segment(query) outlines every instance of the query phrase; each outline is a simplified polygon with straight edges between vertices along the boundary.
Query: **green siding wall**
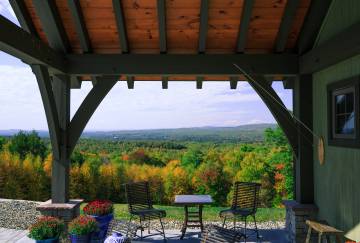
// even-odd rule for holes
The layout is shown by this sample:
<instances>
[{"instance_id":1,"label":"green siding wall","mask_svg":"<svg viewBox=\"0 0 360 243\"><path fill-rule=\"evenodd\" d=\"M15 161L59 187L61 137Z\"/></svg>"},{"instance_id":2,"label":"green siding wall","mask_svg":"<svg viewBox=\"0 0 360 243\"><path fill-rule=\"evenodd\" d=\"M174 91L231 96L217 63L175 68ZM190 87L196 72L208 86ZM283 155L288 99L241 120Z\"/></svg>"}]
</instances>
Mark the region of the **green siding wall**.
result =
<instances>
[{"instance_id":1,"label":"green siding wall","mask_svg":"<svg viewBox=\"0 0 360 243\"><path fill-rule=\"evenodd\" d=\"M321 166L318 161L316 148L314 151L314 164L315 202L319 209L319 218L327 220L330 224L346 231L349 238L355 240L360 241L360 149L356 149L331 146L327 146L328 129L327 118L327 85L333 82L358 75L360 75L360 55L359 55L323 70L313 75L314 129L315 133L325 138L325 164ZM321 43L357 21L360 21L360 0L335 0L332 4L328 15L318 38L318 43Z\"/></svg>"}]
</instances>

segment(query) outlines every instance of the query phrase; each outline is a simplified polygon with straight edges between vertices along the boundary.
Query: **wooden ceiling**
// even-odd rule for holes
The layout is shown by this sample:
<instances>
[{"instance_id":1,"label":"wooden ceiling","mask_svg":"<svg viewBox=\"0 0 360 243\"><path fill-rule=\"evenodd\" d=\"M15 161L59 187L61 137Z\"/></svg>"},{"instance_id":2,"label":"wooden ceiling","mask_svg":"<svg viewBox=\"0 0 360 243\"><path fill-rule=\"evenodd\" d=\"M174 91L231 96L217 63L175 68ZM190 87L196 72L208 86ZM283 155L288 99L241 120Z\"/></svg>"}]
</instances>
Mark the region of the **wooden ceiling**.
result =
<instances>
[{"instance_id":1,"label":"wooden ceiling","mask_svg":"<svg viewBox=\"0 0 360 243\"><path fill-rule=\"evenodd\" d=\"M208 3L206 10L205 35L204 40L205 46L204 53L238 53L238 42L241 35L245 33L244 47L241 53L271 53L278 52L276 46L282 22L286 21L285 12L289 3L285 0L252 0L249 23L244 25L247 29L241 31L241 22L243 17L246 0L204 0ZM80 0L80 9L85 25L91 48L91 53L160 53L161 33L159 29L159 10L158 5L161 0L120 0L126 33L127 43L121 43L114 6L114 0ZM166 53L199 53L201 26L201 12L202 0L165 0L165 27ZM70 46L69 53L84 53L84 48L81 43L73 14L70 9L68 0L55 0L56 11L58 12ZM284 47L280 52L295 52L297 40L310 4L311 0L299 0L294 9L290 19L291 24L285 40ZM45 43L49 42L32 0L25 0L25 4L38 35ZM228 80L228 77L216 77L220 79ZM162 77L152 77L158 80ZM124 52L124 46L128 47Z\"/></svg>"}]
</instances>

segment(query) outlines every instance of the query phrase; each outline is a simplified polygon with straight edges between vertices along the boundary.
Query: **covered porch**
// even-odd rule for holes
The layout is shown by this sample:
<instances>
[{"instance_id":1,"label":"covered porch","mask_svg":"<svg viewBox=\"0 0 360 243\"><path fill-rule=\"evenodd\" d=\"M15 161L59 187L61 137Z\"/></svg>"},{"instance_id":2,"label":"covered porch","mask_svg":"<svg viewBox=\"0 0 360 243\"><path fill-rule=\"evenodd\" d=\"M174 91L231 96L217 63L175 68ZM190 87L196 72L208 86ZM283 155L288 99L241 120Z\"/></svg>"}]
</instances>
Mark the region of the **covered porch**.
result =
<instances>
[{"instance_id":1,"label":"covered porch","mask_svg":"<svg viewBox=\"0 0 360 243\"><path fill-rule=\"evenodd\" d=\"M227 1L207 0L188 1L174 0L100 0L96 1L34 0L9 0L21 26L20 27L0 15L0 49L20 59L30 66L37 80L45 111L51 140L53 159L52 167L51 198L44 208L39 208L44 214L57 216L69 220L79 214L79 202L69 199L69 175L70 157L87 123L101 102L117 82L126 82L129 89L134 89L137 82L158 81L163 89L168 89L168 82L179 81L194 82L194 88L201 89L204 82L229 82L229 89L236 89L238 82L248 82L265 103L284 132L293 150L294 157L295 191L296 202L287 203L287 239L293 242L302 242L306 234L305 220L309 218L320 218L345 231L349 239L360 240L358 204L360 192L356 184L356 178L359 171L359 98L360 6L358 1L322 0L293 0L283 1L261 0ZM350 86L353 99L353 109L336 116L336 109L331 108L338 91ZM80 89L83 81L92 81L93 88L70 120L71 89ZM273 81L282 82L285 88L293 90L293 111L289 112L271 85ZM269 243L285 238L284 231L274 232L269 234ZM56 209L72 203L66 212ZM344 81L345 86L332 85L338 81ZM345 123L335 119L345 115ZM347 115L355 116L352 123Z\"/></svg>"}]
</instances>

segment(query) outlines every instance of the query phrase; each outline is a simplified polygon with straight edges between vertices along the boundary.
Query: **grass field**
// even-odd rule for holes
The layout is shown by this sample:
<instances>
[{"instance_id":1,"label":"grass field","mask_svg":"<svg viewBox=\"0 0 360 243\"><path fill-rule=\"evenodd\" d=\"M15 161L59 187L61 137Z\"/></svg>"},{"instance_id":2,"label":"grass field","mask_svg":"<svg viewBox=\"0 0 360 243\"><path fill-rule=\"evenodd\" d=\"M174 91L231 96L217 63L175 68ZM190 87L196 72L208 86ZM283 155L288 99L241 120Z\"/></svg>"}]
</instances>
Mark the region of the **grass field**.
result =
<instances>
[{"instance_id":1,"label":"grass field","mask_svg":"<svg viewBox=\"0 0 360 243\"><path fill-rule=\"evenodd\" d=\"M259 208L256 214L256 218L258 222L267 221L283 221L285 218L285 209L277 208ZM167 215L166 220L174 220L183 221L184 215L184 211L183 207L157 205L153 207L166 210ZM203 212L203 219L206 221L220 221L219 214L220 210L226 209L223 207L205 206ZM115 213L115 217L119 219L128 219L129 215L128 211L127 204L114 204Z\"/></svg>"}]
</instances>

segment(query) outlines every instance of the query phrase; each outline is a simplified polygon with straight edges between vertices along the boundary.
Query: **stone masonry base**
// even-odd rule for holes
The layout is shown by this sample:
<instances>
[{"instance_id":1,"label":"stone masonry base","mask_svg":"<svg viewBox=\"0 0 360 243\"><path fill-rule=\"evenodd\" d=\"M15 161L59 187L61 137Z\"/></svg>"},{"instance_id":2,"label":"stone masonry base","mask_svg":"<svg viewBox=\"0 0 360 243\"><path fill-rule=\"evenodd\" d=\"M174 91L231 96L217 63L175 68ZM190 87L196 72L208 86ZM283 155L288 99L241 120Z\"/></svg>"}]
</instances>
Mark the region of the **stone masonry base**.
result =
<instances>
[{"instance_id":1,"label":"stone masonry base","mask_svg":"<svg viewBox=\"0 0 360 243\"><path fill-rule=\"evenodd\" d=\"M41 212L42 215L47 216L51 216L56 217L61 219L65 222L66 228L67 230L67 226L70 221L80 215L80 206L83 201L82 199L72 199L67 203L54 203L53 204L51 200L49 200L40 204L36 209L36 210Z\"/></svg>"},{"instance_id":2,"label":"stone masonry base","mask_svg":"<svg viewBox=\"0 0 360 243\"><path fill-rule=\"evenodd\" d=\"M285 226L286 228L288 241L291 243L297 243L301 242L301 243L305 242L307 232L308 228L305 221L309 219L311 220L315 220L317 216L318 209L316 205L312 204L301 204L293 200L284 200L283 203L286 209L286 219ZM313 236L311 242L315 242Z\"/></svg>"}]
</instances>

